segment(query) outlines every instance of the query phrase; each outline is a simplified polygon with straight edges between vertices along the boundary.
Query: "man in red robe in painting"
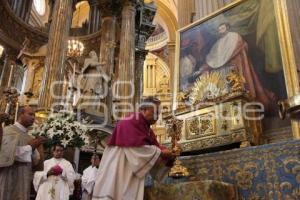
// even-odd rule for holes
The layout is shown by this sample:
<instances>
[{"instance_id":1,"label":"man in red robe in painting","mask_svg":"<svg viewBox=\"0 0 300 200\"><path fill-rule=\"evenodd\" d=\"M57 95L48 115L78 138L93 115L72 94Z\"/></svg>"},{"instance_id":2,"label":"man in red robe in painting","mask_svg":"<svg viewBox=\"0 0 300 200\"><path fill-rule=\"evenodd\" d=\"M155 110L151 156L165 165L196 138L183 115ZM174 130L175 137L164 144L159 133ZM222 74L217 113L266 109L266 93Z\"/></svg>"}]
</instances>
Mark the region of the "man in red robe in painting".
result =
<instances>
[{"instance_id":1,"label":"man in red robe in painting","mask_svg":"<svg viewBox=\"0 0 300 200\"><path fill-rule=\"evenodd\" d=\"M224 23L219 25L218 30L220 37L215 43L210 50L205 59L205 64L194 74L199 75L206 71L219 69L225 66L232 66L244 77L245 81L245 88L249 91L251 96L256 100L264 105L266 111L271 110L276 102L276 98L274 94L270 91L263 87L263 86L253 67L252 63L248 55L248 47L247 43L243 39L237 32L229 32L229 24Z\"/></svg>"}]
</instances>

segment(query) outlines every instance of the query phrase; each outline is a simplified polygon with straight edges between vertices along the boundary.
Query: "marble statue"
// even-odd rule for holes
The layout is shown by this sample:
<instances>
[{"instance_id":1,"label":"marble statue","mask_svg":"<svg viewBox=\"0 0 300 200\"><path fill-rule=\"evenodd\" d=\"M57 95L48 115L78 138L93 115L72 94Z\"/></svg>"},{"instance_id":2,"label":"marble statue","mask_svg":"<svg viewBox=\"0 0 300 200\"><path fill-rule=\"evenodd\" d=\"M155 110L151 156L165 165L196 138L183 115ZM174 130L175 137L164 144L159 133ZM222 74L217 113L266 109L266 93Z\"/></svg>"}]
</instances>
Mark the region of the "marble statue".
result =
<instances>
[{"instance_id":1,"label":"marble statue","mask_svg":"<svg viewBox=\"0 0 300 200\"><path fill-rule=\"evenodd\" d=\"M86 95L94 95L98 96L102 94L103 92L103 78L105 77L105 73L102 68L101 64L98 59L98 57L95 51L91 51L89 54L89 57L84 60L84 65L82 71L81 89L83 94Z\"/></svg>"}]
</instances>

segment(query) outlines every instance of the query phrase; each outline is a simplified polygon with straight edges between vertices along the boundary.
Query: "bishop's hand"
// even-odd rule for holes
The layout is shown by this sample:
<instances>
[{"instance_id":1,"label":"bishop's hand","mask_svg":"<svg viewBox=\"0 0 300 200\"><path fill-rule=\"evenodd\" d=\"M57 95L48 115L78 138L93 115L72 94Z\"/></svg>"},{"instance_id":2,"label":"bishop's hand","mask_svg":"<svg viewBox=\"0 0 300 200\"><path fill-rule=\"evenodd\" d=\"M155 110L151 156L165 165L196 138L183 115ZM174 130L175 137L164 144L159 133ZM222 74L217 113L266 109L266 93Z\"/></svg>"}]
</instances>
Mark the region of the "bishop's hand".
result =
<instances>
[{"instance_id":1,"label":"bishop's hand","mask_svg":"<svg viewBox=\"0 0 300 200\"><path fill-rule=\"evenodd\" d=\"M161 150L161 157L164 159L175 159L176 156L174 152L166 148L165 148Z\"/></svg>"}]
</instances>

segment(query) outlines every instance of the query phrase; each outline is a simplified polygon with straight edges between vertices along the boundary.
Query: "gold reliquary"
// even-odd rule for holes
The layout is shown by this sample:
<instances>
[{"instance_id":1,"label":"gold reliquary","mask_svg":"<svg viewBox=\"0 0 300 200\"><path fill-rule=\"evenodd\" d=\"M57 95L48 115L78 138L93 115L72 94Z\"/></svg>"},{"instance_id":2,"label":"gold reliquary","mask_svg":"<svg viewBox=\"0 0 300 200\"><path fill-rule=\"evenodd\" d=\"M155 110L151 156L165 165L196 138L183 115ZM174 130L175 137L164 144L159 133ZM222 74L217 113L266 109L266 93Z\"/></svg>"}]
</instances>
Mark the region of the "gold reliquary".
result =
<instances>
[{"instance_id":1,"label":"gold reliquary","mask_svg":"<svg viewBox=\"0 0 300 200\"><path fill-rule=\"evenodd\" d=\"M236 144L243 146L256 145L260 143L261 127L261 119L263 116L263 109L259 103L255 102L251 95L247 90L244 84L244 78L240 76L236 70L231 70L223 74L219 71L208 72L203 74L194 82L193 87L188 90L184 93L177 94L177 108L175 112L176 118L183 121L182 130L182 137L180 141L183 151L194 151Z\"/></svg>"}]
</instances>

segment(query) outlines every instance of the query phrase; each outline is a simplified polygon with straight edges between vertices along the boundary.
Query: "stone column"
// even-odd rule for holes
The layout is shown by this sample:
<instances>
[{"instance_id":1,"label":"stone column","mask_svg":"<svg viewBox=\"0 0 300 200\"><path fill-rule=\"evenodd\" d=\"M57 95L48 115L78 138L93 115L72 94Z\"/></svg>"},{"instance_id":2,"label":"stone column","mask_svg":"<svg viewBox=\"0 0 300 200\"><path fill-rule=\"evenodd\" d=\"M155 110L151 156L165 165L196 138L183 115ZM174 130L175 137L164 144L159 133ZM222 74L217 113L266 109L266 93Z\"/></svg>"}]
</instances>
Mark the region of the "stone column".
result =
<instances>
[{"instance_id":1,"label":"stone column","mask_svg":"<svg viewBox=\"0 0 300 200\"><path fill-rule=\"evenodd\" d=\"M6 55L4 63L3 68L0 79L0 83L1 91L2 91L8 87L9 80L11 69L11 67L14 63L13 58L10 56Z\"/></svg>"},{"instance_id":2,"label":"stone column","mask_svg":"<svg viewBox=\"0 0 300 200\"><path fill-rule=\"evenodd\" d=\"M191 23L192 15L194 11L195 7L194 4L194 0L183 0L185 1L179 0L178 3L178 20L179 28L181 28Z\"/></svg>"},{"instance_id":3,"label":"stone column","mask_svg":"<svg viewBox=\"0 0 300 200\"><path fill-rule=\"evenodd\" d=\"M143 93L143 89L142 85L143 81L143 73L144 61L146 56L148 52L145 50L137 50L135 56L135 81L134 79L135 91L134 102L136 103L140 103L141 98Z\"/></svg>"},{"instance_id":4,"label":"stone column","mask_svg":"<svg viewBox=\"0 0 300 200\"><path fill-rule=\"evenodd\" d=\"M21 93L23 94L30 91L32 92L33 87L32 89L35 73L35 68L41 61L42 57L38 58L35 58L25 54L20 57L20 58L23 64L26 65L27 69L26 74L23 81L24 82L24 86Z\"/></svg>"},{"instance_id":5,"label":"stone column","mask_svg":"<svg viewBox=\"0 0 300 200\"><path fill-rule=\"evenodd\" d=\"M168 42L168 63L170 70L170 89L172 95L173 93L174 78L174 74L175 60L175 42Z\"/></svg>"},{"instance_id":6,"label":"stone column","mask_svg":"<svg viewBox=\"0 0 300 200\"><path fill-rule=\"evenodd\" d=\"M33 0L15 0L10 2L12 3L10 4L12 8L16 14L16 15L22 19L26 22L28 22L32 6L32 4Z\"/></svg>"},{"instance_id":7,"label":"stone column","mask_svg":"<svg viewBox=\"0 0 300 200\"><path fill-rule=\"evenodd\" d=\"M100 18L99 1L97 0L89 0L90 10L89 18L88 33L89 34L93 33L99 30L100 28Z\"/></svg>"},{"instance_id":8,"label":"stone column","mask_svg":"<svg viewBox=\"0 0 300 200\"><path fill-rule=\"evenodd\" d=\"M117 99L121 105L122 109L129 109L128 105L134 107L134 94L135 88L134 90L135 64L135 12L136 10L134 1L127 0L124 5L122 11L122 20L121 31L120 46L119 63L118 70L119 74L117 88ZM125 111L118 114L123 118L129 111Z\"/></svg>"},{"instance_id":9,"label":"stone column","mask_svg":"<svg viewBox=\"0 0 300 200\"><path fill-rule=\"evenodd\" d=\"M101 37L100 52L99 61L103 64L102 66L108 78L112 79L114 75L115 62L115 58L116 36L116 17L110 8L110 3L106 3L104 2L100 4L101 12ZM109 124L113 123L112 122L112 97L113 99L112 92L112 88L113 80L110 80L106 86L103 88L107 87L108 91L106 98L104 100L105 105L107 106L107 110L104 112L107 112L107 119ZM106 82L103 83L106 84Z\"/></svg>"},{"instance_id":10,"label":"stone column","mask_svg":"<svg viewBox=\"0 0 300 200\"><path fill-rule=\"evenodd\" d=\"M47 53L45 61L45 69L43 77L42 86L41 92L39 98L39 107L45 109L49 109L56 102L57 102L61 99L57 98L62 95L64 63L66 56L67 43L71 22L72 16L72 12L73 0L56 0L54 6L52 14L52 22L50 28Z\"/></svg>"},{"instance_id":11,"label":"stone column","mask_svg":"<svg viewBox=\"0 0 300 200\"><path fill-rule=\"evenodd\" d=\"M28 22L30 15L32 6L33 0L29 0L25 1L23 0L22 2L22 6L21 11L19 16L26 22Z\"/></svg>"}]
</instances>

